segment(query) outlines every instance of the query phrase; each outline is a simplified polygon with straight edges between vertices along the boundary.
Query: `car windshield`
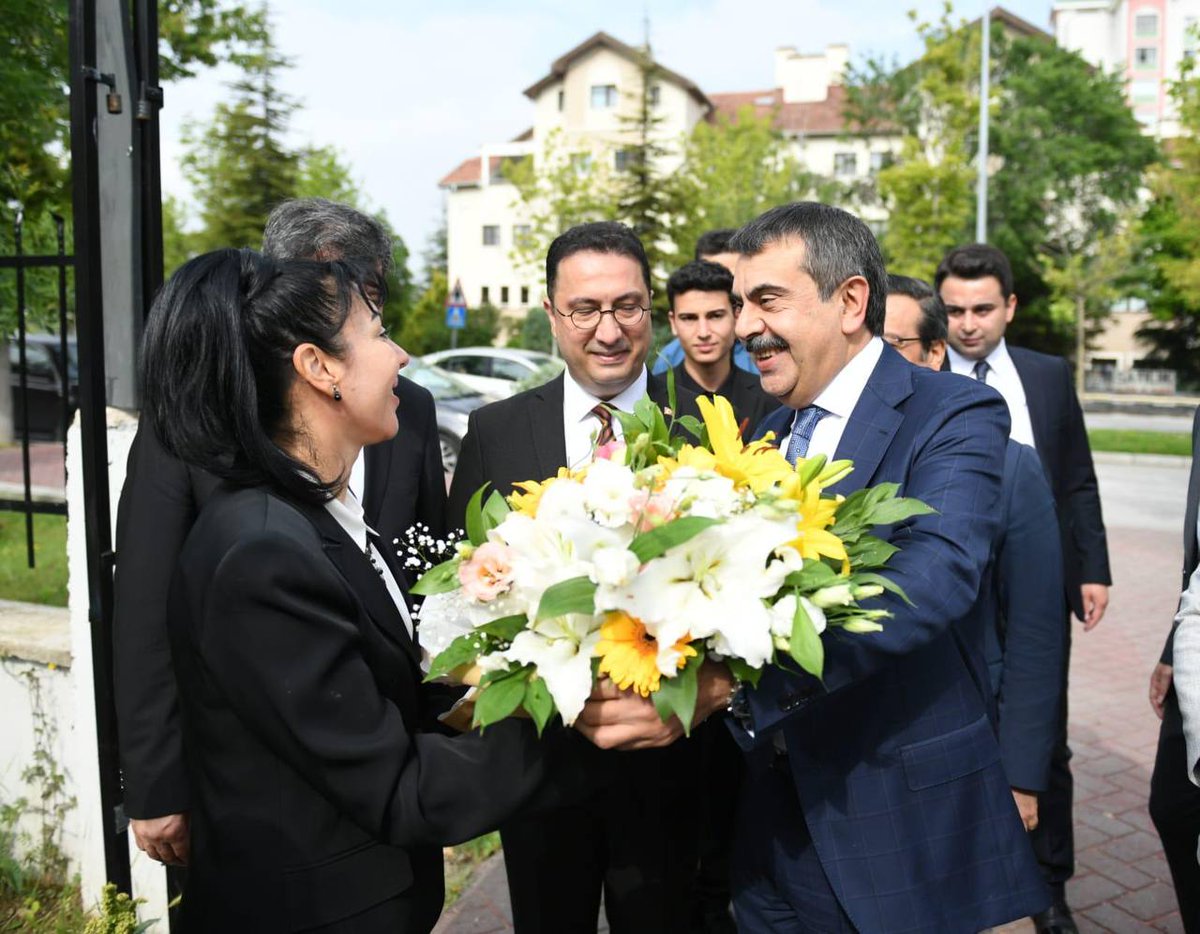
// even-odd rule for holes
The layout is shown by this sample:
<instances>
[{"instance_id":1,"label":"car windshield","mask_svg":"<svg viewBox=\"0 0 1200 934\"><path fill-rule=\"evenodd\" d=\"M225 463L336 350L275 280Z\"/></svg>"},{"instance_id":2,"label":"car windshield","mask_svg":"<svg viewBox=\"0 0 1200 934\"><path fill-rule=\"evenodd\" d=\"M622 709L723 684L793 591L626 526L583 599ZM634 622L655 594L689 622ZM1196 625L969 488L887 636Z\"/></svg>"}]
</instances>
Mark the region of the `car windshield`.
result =
<instances>
[{"instance_id":1,"label":"car windshield","mask_svg":"<svg viewBox=\"0 0 1200 934\"><path fill-rule=\"evenodd\" d=\"M409 364L401 371L403 375L430 391L435 400L442 401L465 398L479 395L478 391L466 385L447 372L411 358Z\"/></svg>"}]
</instances>

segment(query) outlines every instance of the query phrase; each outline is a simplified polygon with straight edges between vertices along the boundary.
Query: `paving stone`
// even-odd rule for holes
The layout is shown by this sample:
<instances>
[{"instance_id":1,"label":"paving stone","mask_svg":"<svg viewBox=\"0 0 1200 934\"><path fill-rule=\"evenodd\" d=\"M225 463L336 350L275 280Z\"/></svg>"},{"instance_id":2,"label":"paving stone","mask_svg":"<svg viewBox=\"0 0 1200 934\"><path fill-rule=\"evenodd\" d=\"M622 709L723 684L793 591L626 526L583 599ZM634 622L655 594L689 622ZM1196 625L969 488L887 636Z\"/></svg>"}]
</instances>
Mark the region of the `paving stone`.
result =
<instances>
[{"instance_id":1,"label":"paving stone","mask_svg":"<svg viewBox=\"0 0 1200 934\"><path fill-rule=\"evenodd\" d=\"M1144 858L1161 851L1161 841L1155 836L1140 830L1132 833L1109 841L1103 848L1107 854L1121 860L1135 863Z\"/></svg>"},{"instance_id":2,"label":"paving stone","mask_svg":"<svg viewBox=\"0 0 1200 934\"><path fill-rule=\"evenodd\" d=\"M1159 882L1155 882L1136 891L1128 892L1115 900L1117 906L1138 918L1147 921L1161 917L1177 909L1177 903L1174 891L1171 886Z\"/></svg>"},{"instance_id":3,"label":"paving stone","mask_svg":"<svg viewBox=\"0 0 1200 934\"><path fill-rule=\"evenodd\" d=\"M1136 890L1155 882L1154 878L1129 863L1109 856L1099 850L1087 850L1078 855L1079 864L1117 883L1126 889Z\"/></svg>"},{"instance_id":4,"label":"paving stone","mask_svg":"<svg viewBox=\"0 0 1200 934\"><path fill-rule=\"evenodd\" d=\"M1111 879L1094 873L1078 873L1075 877L1067 882L1066 891L1066 901L1073 910L1084 909L1114 899L1125 892L1124 887Z\"/></svg>"},{"instance_id":5,"label":"paving stone","mask_svg":"<svg viewBox=\"0 0 1200 934\"><path fill-rule=\"evenodd\" d=\"M1103 903L1087 910L1075 916L1080 928L1081 932L1091 930L1116 934L1141 934L1141 932L1157 932L1158 928L1150 926L1109 903Z\"/></svg>"}]
</instances>

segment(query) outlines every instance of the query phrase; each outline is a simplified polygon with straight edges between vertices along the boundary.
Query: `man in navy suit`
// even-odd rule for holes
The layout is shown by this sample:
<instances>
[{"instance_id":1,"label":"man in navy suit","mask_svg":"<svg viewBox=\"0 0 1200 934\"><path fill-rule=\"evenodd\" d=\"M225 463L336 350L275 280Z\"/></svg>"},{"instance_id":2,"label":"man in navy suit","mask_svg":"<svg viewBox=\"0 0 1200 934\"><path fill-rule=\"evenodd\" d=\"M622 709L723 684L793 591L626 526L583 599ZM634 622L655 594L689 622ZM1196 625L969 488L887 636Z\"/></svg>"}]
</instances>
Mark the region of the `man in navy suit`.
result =
<instances>
[{"instance_id":1,"label":"man in navy suit","mask_svg":"<svg viewBox=\"0 0 1200 934\"><path fill-rule=\"evenodd\" d=\"M987 615L984 652L996 704L1002 761L1026 830L1034 830L1038 822L1038 795L1047 788L1051 757L1057 733L1061 669L1066 664L1065 641L1061 626L1062 560L1055 503L1034 449L1011 440L1007 442L1000 514L1001 522L993 553L992 591L982 608ZM914 278L889 274L884 339L911 362L938 372L946 355L947 317L944 305L928 283Z\"/></svg>"},{"instance_id":2,"label":"man in navy suit","mask_svg":"<svg viewBox=\"0 0 1200 934\"><path fill-rule=\"evenodd\" d=\"M757 688L735 687L725 666L709 662L700 674L697 713L704 717L729 699L736 735L749 757L734 856L735 909L740 931L964 932L980 930L1040 911L1049 902L1010 792L989 715L991 694L981 648L983 619L977 605L998 523L1003 453L1009 422L1002 399L986 387L914 367L882 342L886 278L879 248L866 225L843 210L803 201L773 209L741 229L730 246L740 254L734 290L743 303L736 330L761 369L763 389L783 403L758 429L773 432L790 458L820 453L854 460L855 468L834 493L892 481L936 510L880 532L903 549L890 562L889 575L908 593L913 605L887 595L871 603L893 613L881 633L859 636L826 631L823 679L783 666L768 666ZM651 703L602 687L577 724L601 746L634 748L667 740L678 723L658 724Z\"/></svg>"},{"instance_id":3,"label":"man in navy suit","mask_svg":"<svg viewBox=\"0 0 1200 934\"><path fill-rule=\"evenodd\" d=\"M934 282L947 309L949 324L949 369L987 383L1003 395L1012 419L1011 439L1036 449L1058 506L1065 586L1062 618L1069 655L1071 611L1082 621L1086 632L1098 624L1106 609L1111 578L1097 482L1080 405L1074 391L1070 367L1064 359L1006 345L1005 331L1017 308L1010 263L1000 250L985 244L970 244L951 250L939 265ZM1065 884L1074 872L1074 853L1072 816L1073 782L1069 767L1071 753L1067 743L1067 670L1064 666L1060 686L1060 719L1048 790L1039 799L1040 823L1032 838L1043 874L1053 891L1056 903L1047 914L1034 920L1040 933L1069 934L1077 930L1065 900Z\"/></svg>"}]
</instances>

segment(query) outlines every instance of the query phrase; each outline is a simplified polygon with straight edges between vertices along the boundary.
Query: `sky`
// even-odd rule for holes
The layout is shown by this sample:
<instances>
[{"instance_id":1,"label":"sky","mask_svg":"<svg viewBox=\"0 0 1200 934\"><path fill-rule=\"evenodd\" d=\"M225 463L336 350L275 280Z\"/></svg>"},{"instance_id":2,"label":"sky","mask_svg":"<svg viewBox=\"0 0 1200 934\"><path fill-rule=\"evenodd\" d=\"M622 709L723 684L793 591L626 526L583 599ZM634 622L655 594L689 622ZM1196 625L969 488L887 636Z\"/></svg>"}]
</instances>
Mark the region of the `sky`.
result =
<instances>
[{"instance_id":1,"label":"sky","mask_svg":"<svg viewBox=\"0 0 1200 934\"><path fill-rule=\"evenodd\" d=\"M603 3L555 0L463 0L438 4L399 0L272 0L270 7L278 47L295 65L281 74L280 87L302 104L291 121L291 143L337 147L372 207L384 209L416 261L442 215L439 179L486 143L506 141L531 125L533 105L521 92L548 73L551 62L601 29L629 44L641 43L646 18L655 60L696 82L707 93L772 88L774 49L792 45L801 53L821 52L827 44L848 43L853 62L877 55L908 61L920 54L919 39L906 11L914 8L923 19L936 19L943 0L607 0ZM182 127L189 121L207 123L234 73L224 68L167 86L162 119L163 191L190 202L190 188L179 169ZM1007 0L1004 8L1049 31L1051 0ZM973 18L981 14L984 3L956 4L955 17Z\"/></svg>"}]
</instances>

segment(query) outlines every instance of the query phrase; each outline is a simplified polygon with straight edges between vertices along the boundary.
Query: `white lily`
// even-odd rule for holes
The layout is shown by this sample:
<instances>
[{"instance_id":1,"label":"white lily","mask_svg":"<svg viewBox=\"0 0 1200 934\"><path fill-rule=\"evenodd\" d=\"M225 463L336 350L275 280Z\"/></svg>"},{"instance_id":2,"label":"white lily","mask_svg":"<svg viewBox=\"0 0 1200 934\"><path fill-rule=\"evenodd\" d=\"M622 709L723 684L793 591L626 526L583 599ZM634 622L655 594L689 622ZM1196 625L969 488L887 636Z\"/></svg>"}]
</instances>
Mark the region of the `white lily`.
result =
<instances>
[{"instance_id":1,"label":"white lily","mask_svg":"<svg viewBox=\"0 0 1200 934\"><path fill-rule=\"evenodd\" d=\"M566 724L572 724L581 711L592 688L591 658L594 647L600 636L595 617L579 614L540 620L518 634L503 655L517 664L532 664L536 667Z\"/></svg>"},{"instance_id":2,"label":"white lily","mask_svg":"<svg viewBox=\"0 0 1200 934\"><path fill-rule=\"evenodd\" d=\"M622 464L600 459L589 464L582 486L586 508L597 523L607 528L617 528L630 522L630 502L635 491L635 474Z\"/></svg>"}]
</instances>

